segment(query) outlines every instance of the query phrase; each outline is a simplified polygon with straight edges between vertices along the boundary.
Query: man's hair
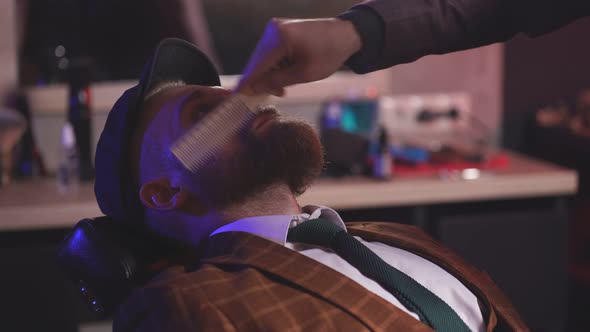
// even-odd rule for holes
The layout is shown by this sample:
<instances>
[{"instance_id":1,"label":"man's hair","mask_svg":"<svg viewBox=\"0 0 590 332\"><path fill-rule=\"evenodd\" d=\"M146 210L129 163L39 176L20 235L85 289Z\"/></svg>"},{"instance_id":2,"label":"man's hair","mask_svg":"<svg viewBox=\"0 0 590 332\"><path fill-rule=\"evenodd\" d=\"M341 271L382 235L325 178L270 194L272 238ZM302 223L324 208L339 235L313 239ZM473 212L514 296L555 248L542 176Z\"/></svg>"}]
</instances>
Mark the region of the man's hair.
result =
<instances>
[{"instance_id":1,"label":"man's hair","mask_svg":"<svg viewBox=\"0 0 590 332\"><path fill-rule=\"evenodd\" d=\"M185 86L187 84L183 81L179 80L174 80L176 81L162 81L155 84L153 86L150 90L146 92L143 102L145 103L146 102L151 98L160 93L170 88L177 87Z\"/></svg>"}]
</instances>

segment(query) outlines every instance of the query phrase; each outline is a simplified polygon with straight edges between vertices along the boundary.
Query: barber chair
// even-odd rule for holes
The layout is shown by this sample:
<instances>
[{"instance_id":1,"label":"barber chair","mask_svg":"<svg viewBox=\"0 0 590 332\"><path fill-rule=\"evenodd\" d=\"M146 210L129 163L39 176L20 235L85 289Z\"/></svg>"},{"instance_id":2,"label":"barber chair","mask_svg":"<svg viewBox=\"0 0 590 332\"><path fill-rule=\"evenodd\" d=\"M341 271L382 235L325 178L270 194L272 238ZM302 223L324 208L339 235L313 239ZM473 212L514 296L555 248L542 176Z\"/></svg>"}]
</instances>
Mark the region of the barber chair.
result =
<instances>
[{"instance_id":1,"label":"barber chair","mask_svg":"<svg viewBox=\"0 0 590 332\"><path fill-rule=\"evenodd\" d=\"M81 296L92 312L98 317L106 317L112 315L120 303L124 302L134 289L147 281L157 272L175 262L169 257L178 257L173 254L177 249L146 233L131 228L108 217L100 217L91 219L84 219L78 222L65 238L58 249L58 263L67 275L77 286Z\"/></svg>"}]
</instances>

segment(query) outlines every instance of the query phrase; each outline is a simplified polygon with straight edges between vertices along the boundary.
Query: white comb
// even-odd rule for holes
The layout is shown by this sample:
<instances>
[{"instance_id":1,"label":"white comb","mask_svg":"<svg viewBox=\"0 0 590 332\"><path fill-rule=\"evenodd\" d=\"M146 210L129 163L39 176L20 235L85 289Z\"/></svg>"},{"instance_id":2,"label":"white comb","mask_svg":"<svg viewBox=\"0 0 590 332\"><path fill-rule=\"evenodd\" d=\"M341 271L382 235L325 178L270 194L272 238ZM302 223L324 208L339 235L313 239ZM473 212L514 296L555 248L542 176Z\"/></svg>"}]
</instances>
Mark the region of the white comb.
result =
<instances>
[{"instance_id":1,"label":"white comb","mask_svg":"<svg viewBox=\"0 0 590 332\"><path fill-rule=\"evenodd\" d=\"M171 151L187 170L196 173L202 167L250 121L255 117L260 105L268 96L248 96L241 94L234 94L206 116L197 124L175 142L172 146Z\"/></svg>"}]
</instances>

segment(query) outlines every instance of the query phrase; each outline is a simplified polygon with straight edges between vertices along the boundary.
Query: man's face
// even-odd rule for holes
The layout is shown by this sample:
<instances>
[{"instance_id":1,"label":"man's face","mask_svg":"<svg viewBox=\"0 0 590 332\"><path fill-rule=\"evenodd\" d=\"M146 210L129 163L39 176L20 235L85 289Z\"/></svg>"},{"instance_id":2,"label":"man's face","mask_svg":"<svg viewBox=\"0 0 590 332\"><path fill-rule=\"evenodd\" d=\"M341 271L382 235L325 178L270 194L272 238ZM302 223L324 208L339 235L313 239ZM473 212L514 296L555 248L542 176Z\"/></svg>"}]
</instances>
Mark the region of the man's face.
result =
<instances>
[{"instance_id":1,"label":"man's face","mask_svg":"<svg viewBox=\"0 0 590 332\"><path fill-rule=\"evenodd\" d=\"M217 87L195 86L185 86L167 89L148 100L143 111L153 118L147 128L142 142L140 164L141 182L149 181L159 174L163 173L176 179L187 189L212 208L222 209L234 204L241 203L268 185L282 183L287 184L294 194L301 194L319 174L323 165L321 146L316 133L309 125L297 120L285 119L273 108L266 108L260 111L253 120L208 163L195 174L186 171L170 152L170 146L230 95L230 91Z\"/></svg>"}]
</instances>

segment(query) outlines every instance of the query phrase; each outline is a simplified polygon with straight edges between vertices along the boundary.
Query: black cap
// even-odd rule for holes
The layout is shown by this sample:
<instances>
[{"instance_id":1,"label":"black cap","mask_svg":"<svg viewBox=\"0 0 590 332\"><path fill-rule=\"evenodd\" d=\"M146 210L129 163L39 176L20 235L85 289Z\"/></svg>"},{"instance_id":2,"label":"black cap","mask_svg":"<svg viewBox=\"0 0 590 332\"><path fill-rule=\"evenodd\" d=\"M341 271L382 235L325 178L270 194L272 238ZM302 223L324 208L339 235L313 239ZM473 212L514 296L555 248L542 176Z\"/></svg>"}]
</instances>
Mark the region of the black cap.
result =
<instances>
[{"instance_id":1,"label":"black cap","mask_svg":"<svg viewBox=\"0 0 590 332\"><path fill-rule=\"evenodd\" d=\"M139 200L139 194L130 172L130 140L137 125L145 94L156 84L163 81L182 81L189 85L220 86L219 76L214 66L207 56L195 46L183 40L174 38L168 38L159 43L153 56L146 64L137 85L124 92L114 105L109 114L97 146L95 160L96 173L95 194L99 207L104 214L117 220L134 224L143 221L143 208Z\"/></svg>"}]
</instances>

